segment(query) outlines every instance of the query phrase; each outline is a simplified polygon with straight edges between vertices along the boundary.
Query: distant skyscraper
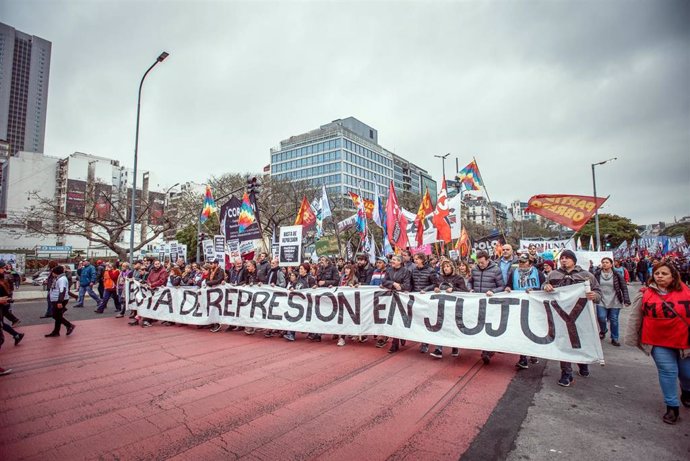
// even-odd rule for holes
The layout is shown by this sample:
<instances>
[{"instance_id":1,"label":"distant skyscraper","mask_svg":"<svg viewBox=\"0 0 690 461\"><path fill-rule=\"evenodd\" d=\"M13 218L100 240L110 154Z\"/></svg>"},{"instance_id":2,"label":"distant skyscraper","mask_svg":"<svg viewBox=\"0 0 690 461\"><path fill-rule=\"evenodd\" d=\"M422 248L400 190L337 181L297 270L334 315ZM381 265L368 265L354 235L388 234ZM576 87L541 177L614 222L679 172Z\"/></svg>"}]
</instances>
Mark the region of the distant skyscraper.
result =
<instances>
[{"instance_id":1,"label":"distant skyscraper","mask_svg":"<svg viewBox=\"0 0 690 461\"><path fill-rule=\"evenodd\" d=\"M51 42L19 31L0 22L0 138L9 142L11 155L15 155L19 151L43 152L44 148L48 88L51 52Z\"/></svg>"}]
</instances>

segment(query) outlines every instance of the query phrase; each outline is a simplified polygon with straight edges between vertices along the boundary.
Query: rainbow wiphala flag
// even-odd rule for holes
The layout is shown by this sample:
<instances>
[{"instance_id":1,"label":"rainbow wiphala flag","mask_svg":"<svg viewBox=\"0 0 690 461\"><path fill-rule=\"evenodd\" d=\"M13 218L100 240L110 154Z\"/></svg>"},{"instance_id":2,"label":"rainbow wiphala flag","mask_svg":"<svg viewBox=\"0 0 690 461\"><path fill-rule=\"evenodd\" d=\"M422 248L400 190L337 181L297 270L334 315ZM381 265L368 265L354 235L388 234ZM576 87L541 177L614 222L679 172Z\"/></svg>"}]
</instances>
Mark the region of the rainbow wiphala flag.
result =
<instances>
[{"instance_id":1,"label":"rainbow wiphala flag","mask_svg":"<svg viewBox=\"0 0 690 461\"><path fill-rule=\"evenodd\" d=\"M246 191L243 196L243 200L240 209L238 220L239 232L241 233L245 231L251 225L256 222L255 215L248 195Z\"/></svg>"},{"instance_id":2,"label":"rainbow wiphala flag","mask_svg":"<svg viewBox=\"0 0 690 461\"><path fill-rule=\"evenodd\" d=\"M203 223L214 213L217 212L217 206L212 194L211 187L207 184L204 198L203 207L200 217L200 222Z\"/></svg>"},{"instance_id":3,"label":"rainbow wiphala flag","mask_svg":"<svg viewBox=\"0 0 690 461\"><path fill-rule=\"evenodd\" d=\"M461 183L461 187L465 190L479 190L483 185L476 161L473 161L460 171L457 173L456 180Z\"/></svg>"}]
</instances>

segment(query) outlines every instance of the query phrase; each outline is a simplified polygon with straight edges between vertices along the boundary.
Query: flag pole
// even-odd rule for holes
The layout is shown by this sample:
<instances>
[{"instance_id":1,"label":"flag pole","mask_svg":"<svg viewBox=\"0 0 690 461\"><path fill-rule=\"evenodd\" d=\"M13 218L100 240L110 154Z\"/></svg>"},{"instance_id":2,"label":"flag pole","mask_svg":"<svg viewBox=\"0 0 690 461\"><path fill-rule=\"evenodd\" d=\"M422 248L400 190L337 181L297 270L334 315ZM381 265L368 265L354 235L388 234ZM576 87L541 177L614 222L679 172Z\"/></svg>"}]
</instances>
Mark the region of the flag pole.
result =
<instances>
[{"instance_id":1,"label":"flag pole","mask_svg":"<svg viewBox=\"0 0 690 461\"><path fill-rule=\"evenodd\" d=\"M489 195L488 190L485 183L483 179L477 163L475 157L473 157L473 161L477 166L477 171L489 204L490 209L492 213L494 219L494 223L498 226L500 232L505 242L506 238L504 231L497 217L497 215Z\"/></svg>"}]
</instances>

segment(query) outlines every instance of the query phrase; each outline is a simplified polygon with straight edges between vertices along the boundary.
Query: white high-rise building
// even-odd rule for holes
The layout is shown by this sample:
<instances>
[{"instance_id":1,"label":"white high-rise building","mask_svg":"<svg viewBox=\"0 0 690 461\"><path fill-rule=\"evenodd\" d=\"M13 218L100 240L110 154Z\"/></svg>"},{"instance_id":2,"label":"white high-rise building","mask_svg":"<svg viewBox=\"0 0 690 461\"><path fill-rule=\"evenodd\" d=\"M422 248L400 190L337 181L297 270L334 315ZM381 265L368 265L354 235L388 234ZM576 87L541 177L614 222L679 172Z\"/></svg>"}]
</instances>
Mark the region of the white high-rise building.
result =
<instances>
[{"instance_id":1,"label":"white high-rise building","mask_svg":"<svg viewBox=\"0 0 690 461\"><path fill-rule=\"evenodd\" d=\"M10 145L10 154L15 156L18 151L40 152L44 151L49 76L50 72L51 42L38 37L21 32L8 25L0 23L0 140L6 140Z\"/></svg>"}]
</instances>

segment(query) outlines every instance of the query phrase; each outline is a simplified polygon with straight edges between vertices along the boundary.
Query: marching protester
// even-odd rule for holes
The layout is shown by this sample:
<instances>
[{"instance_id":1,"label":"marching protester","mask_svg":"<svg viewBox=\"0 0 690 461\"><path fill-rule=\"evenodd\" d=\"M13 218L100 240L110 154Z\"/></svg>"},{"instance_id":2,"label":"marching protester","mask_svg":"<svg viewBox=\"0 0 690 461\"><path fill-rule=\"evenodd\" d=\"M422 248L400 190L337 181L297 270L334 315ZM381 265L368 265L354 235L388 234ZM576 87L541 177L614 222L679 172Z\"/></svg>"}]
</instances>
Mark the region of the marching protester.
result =
<instances>
[{"instance_id":1,"label":"marching protester","mask_svg":"<svg viewBox=\"0 0 690 461\"><path fill-rule=\"evenodd\" d=\"M658 262L653 266L652 277L645 289L641 290L634 300L626 331L626 344L643 350L647 355L651 355L657 368L659 382L666 406L666 412L661 419L668 424L674 424L678 421L680 404L690 409L690 312L687 307L690 303L690 289L681 281L679 271L669 262ZM680 400L678 393L679 383L681 391Z\"/></svg>"},{"instance_id":2,"label":"marching protester","mask_svg":"<svg viewBox=\"0 0 690 461\"><path fill-rule=\"evenodd\" d=\"M468 263L462 261L457 264L457 275L463 278L466 287L468 291L472 291L472 286L471 269Z\"/></svg>"},{"instance_id":3,"label":"marching protester","mask_svg":"<svg viewBox=\"0 0 690 461\"><path fill-rule=\"evenodd\" d=\"M93 287L97 280L96 270L93 265L92 266L87 258L82 263L81 271L79 274L79 296L77 302L74 306L76 308L83 308L84 298L87 293L96 301L97 305L101 305L102 299L94 292Z\"/></svg>"},{"instance_id":4,"label":"marching protester","mask_svg":"<svg viewBox=\"0 0 690 461\"><path fill-rule=\"evenodd\" d=\"M117 289L117 282L120 275L120 271L114 268L112 263L107 263L101 276L103 283L103 297L99 307L94 311L97 313L102 314L107 306L109 299L112 298L114 302L116 311L118 312L122 309Z\"/></svg>"},{"instance_id":5,"label":"marching protester","mask_svg":"<svg viewBox=\"0 0 690 461\"><path fill-rule=\"evenodd\" d=\"M370 285L374 269L369 262L368 254L360 253L357 255L356 262L357 266L356 267L357 272L356 273L357 278L360 284L365 285Z\"/></svg>"},{"instance_id":6,"label":"marching protester","mask_svg":"<svg viewBox=\"0 0 690 461\"><path fill-rule=\"evenodd\" d=\"M96 275L96 280L97 290L101 299L104 297L104 289L105 291L104 282L104 272L106 269L106 267L102 260L98 260L95 267Z\"/></svg>"},{"instance_id":7,"label":"marching protester","mask_svg":"<svg viewBox=\"0 0 690 461\"><path fill-rule=\"evenodd\" d=\"M283 271L279 266L279 258L273 258L270 263L270 267L268 271L265 279L267 284L273 287L277 286L283 288L287 286L285 275Z\"/></svg>"},{"instance_id":8,"label":"marching protester","mask_svg":"<svg viewBox=\"0 0 690 461\"><path fill-rule=\"evenodd\" d=\"M388 262L388 259L384 256L379 256L376 260L375 266L372 272L370 282L369 280L369 285L376 286L380 286L385 276Z\"/></svg>"},{"instance_id":9,"label":"marching protester","mask_svg":"<svg viewBox=\"0 0 690 461\"><path fill-rule=\"evenodd\" d=\"M446 260L441 263L440 273L436 280L436 285L434 288L434 293L439 293L442 291L449 293L456 291L461 292L468 292L469 290L463 277L457 274L454 264L450 260ZM434 350L430 354L432 357L441 359L443 354L443 346L436 346ZM454 357L458 357L460 352L459 348L453 347L450 354Z\"/></svg>"},{"instance_id":10,"label":"marching protester","mask_svg":"<svg viewBox=\"0 0 690 461\"><path fill-rule=\"evenodd\" d=\"M435 271L427 262L426 254L418 253L413 256L414 265L411 271L411 283L412 281L411 291L416 292L424 293L428 291L432 291L436 286L437 280L437 275ZM429 348L429 344L422 343L419 348L420 353L427 353Z\"/></svg>"},{"instance_id":11,"label":"marching protester","mask_svg":"<svg viewBox=\"0 0 690 461\"><path fill-rule=\"evenodd\" d=\"M577 258L574 252L570 250L564 250L560 255L559 261L561 267L550 272L542 290L548 292L552 292L555 287L568 286L576 283L585 282L590 282L590 290L586 294L586 298L598 304L601 300L601 291L598 283L594 275L589 272L582 269L577 263ZM560 386L567 387L574 381L572 367L572 363L561 361L561 377L558 383ZM580 376L587 377L590 375L589 366L586 364L578 364Z\"/></svg>"},{"instance_id":12,"label":"marching protester","mask_svg":"<svg viewBox=\"0 0 690 461\"><path fill-rule=\"evenodd\" d=\"M403 258L398 255L393 255L390 262L390 266L387 271L381 286L384 288L394 291L410 291L412 286L412 275L410 271L403 266ZM398 352L401 342L398 338L393 338L391 347L388 352L393 353ZM377 347L383 347L388 339L383 338L377 342ZM406 341L402 340L402 345L404 345Z\"/></svg>"},{"instance_id":13,"label":"marching protester","mask_svg":"<svg viewBox=\"0 0 690 461\"><path fill-rule=\"evenodd\" d=\"M343 287L357 287L359 284L356 274L355 266L352 264L346 264L343 268L343 273L339 282L338 286ZM346 343L345 339L345 335L337 335L338 339L337 346L344 347ZM360 342L364 342L367 340L361 336L358 338Z\"/></svg>"},{"instance_id":14,"label":"marching protester","mask_svg":"<svg viewBox=\"0 0 690 461\"><path fill-rule=\"evenodd\" d=\"M244 262L241 257L237 257L233 259L233 264L227 272L227 282L233 285L237 285L241 284L244 274Z\"/></svg>"},{"instance_id":15,"label":"marching protester","mask_svg":"<svg viewBox=\"0 0 690 461\"><path fill-rule=\"evenodd\" d=\"M303 263L298 268L298 273L293 272L291 275L290 290L306 290L316 285L316 279L310 274L311 270L311 267L309 263ZM312 341L321 342L321 334L310 333L306 338ZM289 341L295 341L295 331L288 331L284 336L285 339Z\"/></svg>"},{"instance_id":16,"label":"marching protester","mask_svg":"<svg viewBox=\"0 0 690 461\"><path fill-rule=\"evenodd\" d=\"M21 342L25 335L13 329L22 322L12 313L11 308L14 285L13 281L7 277L6 272L7 265L4 261L0 260L0 299L5 300L0 303L1 316L2 330L10 334L14 340L16 347ZM5 319L10 320L11 324L7 323Z\"/></svg>"},{"instance_id":17,"label":"marching protester","mask_svg":"<svg viewBox=\"0 0 690 461\"><path fill-rule=\"evenodd\" d=\"M598 322L600 329L599 336L603 341L608 331L607 322L610 326L611 345L620 347L619 338L619 316L621 307L630 305L629 295L626 282L624 278L618 271L614 270L612 258L604 257L601 262L601 267L595 270L595 277L599 283L599 285L602 295L601 301L596 305Z\"/></svg>"},{"instance_id":18,"label":"marching protester","mask_svg":"<svg viewBox=\"0 0 690 461\"><path fill-rule=\"evenodd\" d=\"M167 282L168 277L168 273L159 260L155 259L152 266L148 272L146 279L146 283L148 287L153 290L164 286ZM139 318L142 322L141 327L151 327L153 323L149 320L144 318Z\"/></svg>"},{"instance_id":19,"label":"marching protester","mask_svg":"<svg viewBox=\"0 0 690 461\"><path fill-rule=\"evenodd\" d=\"M544 258L537 253L537 246L533 243L528 244L528 256L532 262L532 265L538 269L536 270L542 271L544 264Z\"/></svg>"},{"instance_id":20,"label":"marching protester","mask_svg":"<svg viewBox=\"0 0 690 461\"><path fill-rule=\"evenodd\" d=\"M339 276L337 268L331 262L329 258L325 257L321 257L319 260L319 265L317 270L316 279L316 287L332 287L338 285L340 276Z\"/></svg>"},{"instance_id":21,"label":"marching protester","mask_svg":"<svg viewBox=\"0 0 690 461\"><path fill-rule=\"evenodd\" d=\"M123 262L120 266L120 271L119 276L116 283L116 294L120 303L120 309L117 314L115 318L120 318L124 317L125 312L126 308L125 299L125 286L127 280L132 278L133 273L128 262Z\"/></svg>"},{"instance_id":22,"label":"marching protester","mask_svg":"<svg viewBox=\"0 0 690 461\"><path fill-rule=\"evenodd\" d=\"M545 276L533 264L534 259L527 254L522 254L518 260L518 268L512 268L508 274L508 282L505 288L506 292L517 291L523 291L528 292L532 290L539 290L545 282ZM528 357L524 355L520 355L519 361L515 364L518 369L525 369L529 368L529 361L533 364L539 363L539 359L531 356L528 363Z\"/></svg>"},{"instance_id":23,"label":"marching protester","mask_svg":"<svg viewBox=\"0 0 690 461\"><path fill-rule=\"evenodd\" d=\"M518 258L514 255L512 246L509 244L503 244L502 247L502 255L499 259L497 263L503 277L504 286L508 283L508 272L512 269L516 268L518 264Z\"/></svg>"},{"instance_id":24,"label":"marching protester","mask_svg":"<svg viewBox=\"0 0 690 461\"><path fill-rule=\"evenodd\" d=\"M58 265L52 271L55 276L50 287L50 299L53 304L52 308L54 321L54 328L52 332L44 336L47 337L56 337L60 336L60 329L63 324L66 328L66 335L69 336L74 332L75 325L65 319L64 315L67 309L69 283L67 278L64 273L64 266Z\"/></svg>"},{"instance_id":25,"label":"marching protester","mask_svg":"<svg viewBox=\"0 0 690 461\"><path fill-rule=\"evenodd\" d=\"M505 282L501 270L494 262L490 260L489 254L485 251L479 251L476 255L477 264L472 270L472 291L486 294L488 296L492 296L494 293L503 291L505 287ZM491 359L495 352L488 351L482 351L481 356L482 360L486 365L490 364Z\"/></svg>"},{"instance_id":26,"label":"marching protester","mask_svg":"<svg viewBox=\"0 0 690 461\"><path fill-rule=\"evenodd\" d=\"M211 262L211 267L206 284L207 287L215 287L221 285L225 280L225 275L224 271L220 266L220 262L218 258L214 258ZM214 333L220 331L221 327L221 323L217 323L211 326L210 331Z\"/></svg>"}]
</instances>

